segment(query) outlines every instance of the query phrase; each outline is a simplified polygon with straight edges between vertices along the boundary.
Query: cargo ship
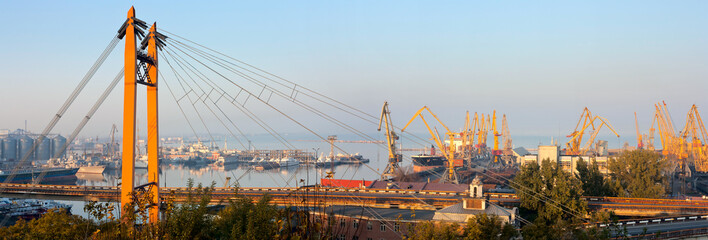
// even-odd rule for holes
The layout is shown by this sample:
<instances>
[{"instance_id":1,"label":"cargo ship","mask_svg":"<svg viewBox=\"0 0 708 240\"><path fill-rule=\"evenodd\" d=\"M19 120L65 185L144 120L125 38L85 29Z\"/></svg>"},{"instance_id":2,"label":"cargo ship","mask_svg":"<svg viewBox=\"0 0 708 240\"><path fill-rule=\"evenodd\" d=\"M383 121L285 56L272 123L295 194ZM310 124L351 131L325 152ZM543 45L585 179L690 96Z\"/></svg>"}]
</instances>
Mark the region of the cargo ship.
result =
<instances>
[{"instance_id":1,"label":"cargo ship","mask_svg":"<svg viewBox=\"0 0 708 240\"><path fill-rule=\"evenodd\" d=\"M436 154L435 147L431 146L430 154L420 154L411 156L413 164L413 168L414 172L419 172L426 171L440 167L446 166L446 160L444 156Z\"/></svg>"},{"instance_id":2,"label":"cargo ship","mask_svg":"<svg viewBox=\"0 0 708 240\"><path fill-rule=\"evenodd\" d=\"M75 174L78 172L79 168L58 168L36 169L28 169L18 170L13 177L10 182L15 183L29 183L35 181L40 175L44 174L40 182L51 182L71 180L75 180L76 178ZM12 170L0 171L0 182L5 182L9 179L12 174Z\"/></svg>"},{"instance_id":3,"label":"cargo ship","mask_svg":"<svg viewBox=\"0 0 708 240\"><path fill-rule=\"evenodd\" d=\"M434 155L420 154L411 156L413 163L413 168L414 172L419 172L426 171L440 167L445 167L447 162L444 157L439 155Z\"/></svg>"}]
</instances>

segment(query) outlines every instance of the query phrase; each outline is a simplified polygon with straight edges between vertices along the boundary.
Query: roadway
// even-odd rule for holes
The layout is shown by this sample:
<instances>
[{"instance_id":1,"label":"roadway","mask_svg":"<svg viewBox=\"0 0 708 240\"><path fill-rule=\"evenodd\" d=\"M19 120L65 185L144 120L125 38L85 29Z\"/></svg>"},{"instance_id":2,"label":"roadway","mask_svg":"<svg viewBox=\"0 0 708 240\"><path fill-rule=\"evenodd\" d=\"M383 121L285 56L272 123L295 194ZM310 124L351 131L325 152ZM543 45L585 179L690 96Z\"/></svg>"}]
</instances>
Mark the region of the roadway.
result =
<instances>
[{"instance_id":1,"label":"roadway","mask_svg":"<svg viewBox=\"0 0 708 240\"><path fill-rule=\"evenodd\" d=\"M298 188L238 188L238 195L251 198L255 200L267 194L271 197L274 203L284 205L343 205L358 206L365 205L374 207L428 209L439 209L459 202L461 196L465 194L451 191L425 191L373 189L345 188L302 187ZM4 184L0 184L1 195L6 197L55 199L68 200L119 201L120 188L116 187L105 187L58 185ZM229 199L236 197L235 188L215 188L212 192L212 203L217 204L225 202ZM184 202L191 191L187 188L179 188L160 188L161 196L173 196L176 202Z\"/></svg>"},{"instance_id":2,"label":"roadway","mask_svg":"<svg viewBox=\"0 0 708 240\"><path fill-rule=\"evenodd\" d=\"M613 236L625 235L626 236L654 235L659 233L666 237L675 236L688 236L696 234L705 234L708 229L708 215L703 215L701 216L687 216L675 218L672 217L668 218L645 219L624 221L618 223L612 226L601 225L601 227L609 227L613 233ZM618 230L622 232L625 228L627 231L622 234L618 234Z\"/></svg>"},{"instance_id":3,"label":"roadway","mask_svg":"<svg viewBox=\"0 0 708 240\"><path fill-rule=\"evenodd\" d=\"M365 205L373 207L394 208L438 209L461 202L462 197L467 195L467 192L442 191L428 191L403 189L334 188L330 187L301 187L297 188L238 188L238 195L256 199L266 194L270 195L275 203L283 205L343 205L358 206ZM696 215L708 213L708 201L702 200L651 199L600 197L583 197L588 201L588 205L591 209L615 211L618 215L628 216ZM44 185L2 183L0 186L1 194L8 197L29 198L44 198L70 200L119 201L120 187L106 186ZM515 194L503 193L484 193L491 202L506 206L519 206L519 200ZM179 202L186 200L190 189L183 187L161 188L161 196L172 196ZM224 202L236 196L233 188L214 188L212 195L212 202L216 204Z\"/></svg>"}]
</instances>

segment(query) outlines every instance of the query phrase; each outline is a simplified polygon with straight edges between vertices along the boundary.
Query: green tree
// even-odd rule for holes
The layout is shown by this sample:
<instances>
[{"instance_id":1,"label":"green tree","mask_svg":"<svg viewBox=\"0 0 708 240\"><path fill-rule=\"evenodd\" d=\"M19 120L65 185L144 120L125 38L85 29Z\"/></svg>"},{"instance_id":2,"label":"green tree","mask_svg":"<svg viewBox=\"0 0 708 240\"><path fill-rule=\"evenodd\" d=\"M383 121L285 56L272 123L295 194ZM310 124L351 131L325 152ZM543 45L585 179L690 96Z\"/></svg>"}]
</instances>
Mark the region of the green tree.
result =
<instances>
[{"instance_id":1,"label":"green tree","mask_svg":"<svg viewBox=\"0 0 708 240\"><path fill-rule=\"evenodd\" d=\"M42 239L87 239L97 230L97 226L89 220L78 216L70 215L64 211L57 211L51 210L44 214L42 217L28 221L20 220L14 225L9 227L0 228L0 234L3 239L25 239L29 240Z\"/></svg>"},{"instance_id":2,"label":"green tree","mask_svg":"<svg viewBox=\"0 0 708 240\"><path fill-rule=\"evenodd\" d=\"M664 196L667 178L663 174L667 167L667 161L658 154L652 151L640 150L627 151L623 152L616 158L610 158L608 166L610 173L610 186L616 195L622 197L647 198L658 198Z\"/></svg>"},{"instance_id":3,"label":"green tree","mask_svg":"<svg viewBox=\"0 0 708 240\"><path fill-rule=\"evenodd\" d=\"M581 181L584 195L589 196L605 196L612 195L608 185L605 181L603 174L599 171L599 167L596 161L592 160L589 166L586 161L581 158L576 165L577 165L576 170L577 169L576 177Z\"/></svg>"},{"instance_id":4,"label":"green tree","mask_svg":"<svg viewBox=\"0 0 708 240\"><path fill-rule=\"evenodd\" d=\"M210 215L208 204L211 202L211 194L213 191L215 183L208 187L204 187L200 184L194 189L191 178L188 182L188 191L186 203L180 205L166 212L164 220L165 234L171 239L207 239L214 235L214 228L212 223L213 219Z\"/></svg>"},{"instance_id":5,"label":"green tree","mask_svg":"<svg viewBox=\"0 0 708 240\"><path fill-rule=\"evenodd\" d=\"M558 164L546 159L540 165L533 163L524 165L514 178L513 185L520 200L520 207L536 212L536 216L532 216L534 222L523 227L522 232L524 239L574 239L580 230L579 224L587 213L587 203L580 197L583 195L582 184L579 180L563 170Z\"/></svg>"},{"instance_id":6,"label":"green tree","mask_svg":"<svg viewBox=\"0 0 708 240\"><path fill-rule=\"evenodd\" d=\"M523 227L521 232L524 239L534 240L565 239L570 239L572 238L562 237L570 235L572 236L571 231L568 227L568 223L560 219L557 223L549 223L541 218L537 218L534 222Z\"/></svg>"},{"instance_id":7,"label":"green tree","mask_svg":"<svg viewBox=\"0 0 708 240\"><path fill-rule=\"evenodd\" d=\"M572 223L577 223L587 212L587 203L580 197L583 195L582 184L578 179L573 177L570 173L564 171L557 163L552 163L549 159L544 159L541 166L535 163L525 164L514 179L514 188L521 203L521 207L537 212L539 218L549 224L555 223L559 220L568 221Z\"/></svg>"},{"instance_id":8,"label":"green tree","mask_svg":"<svg viewBox=\"0 0 708 240\"><path fill-rule=\"evenodd\" d=\"M461 238L460 231L460 226L456 223L451 223L432 221L422 221L417 223L413 226L410 226L407 235L404 239L411 240L427 240L431 239L442 240L453 240Z\"/></svg>"},{"instance_id":9,"label":"green tree","mask_svg":"<svg viewBox=\"0 0 708 240\"><path fill-rule=\"evenodd\" d=\"M505 240L514 238L518 235L518 231L512 226L510 224L504 223L495 215L488 215L484 213L469 219L464 229L464 240L483 240L488 239Z\"/></svg>"}]
</instances>

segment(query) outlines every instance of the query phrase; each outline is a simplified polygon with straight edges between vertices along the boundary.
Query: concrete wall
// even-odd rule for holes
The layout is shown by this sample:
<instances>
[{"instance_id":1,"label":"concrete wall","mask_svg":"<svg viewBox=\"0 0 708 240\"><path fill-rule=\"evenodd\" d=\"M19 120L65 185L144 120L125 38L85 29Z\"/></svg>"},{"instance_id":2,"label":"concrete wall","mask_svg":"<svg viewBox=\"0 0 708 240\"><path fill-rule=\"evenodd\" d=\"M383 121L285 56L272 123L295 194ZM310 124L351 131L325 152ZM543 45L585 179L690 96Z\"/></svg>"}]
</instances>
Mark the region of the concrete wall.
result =
<instances>
[{"instance_id":1,"label":"concrete wall","mask_svg":"<svg viewBox=\"0 0 708 240\"><path fill-rule=\"evenodd\" d=\"M544 160L549 158L551 162L557 162L559 157L559 147L555 145L551 145L549 146L539 146L538 149L538 159L539 163Z\"/></svg>"}]
</instances>

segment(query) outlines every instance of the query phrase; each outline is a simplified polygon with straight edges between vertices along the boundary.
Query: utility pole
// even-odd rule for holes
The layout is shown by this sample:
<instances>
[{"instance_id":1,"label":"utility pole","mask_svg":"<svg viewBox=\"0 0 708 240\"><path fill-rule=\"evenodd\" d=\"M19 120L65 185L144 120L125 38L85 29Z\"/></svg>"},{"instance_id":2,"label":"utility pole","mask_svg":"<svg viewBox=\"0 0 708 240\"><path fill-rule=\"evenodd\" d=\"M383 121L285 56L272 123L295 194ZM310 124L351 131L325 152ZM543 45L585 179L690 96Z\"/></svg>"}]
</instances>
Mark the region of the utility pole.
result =
<instances>
[{"instance_id":1,"label":"utility pole","mask_svg":"<svg viewBox=\"0 0 708 240\"><path fill-rule=\"evenodd\" d=\"M327 139L330 143L330 148L331 146L330 153L330 162L331 167L330 171L327 176L329 178L334 178L334 169L335 163L334 154L333 149L334 151L334 141L338 140L336 135L329 135Z\"/></svg>"}]
</instances>

